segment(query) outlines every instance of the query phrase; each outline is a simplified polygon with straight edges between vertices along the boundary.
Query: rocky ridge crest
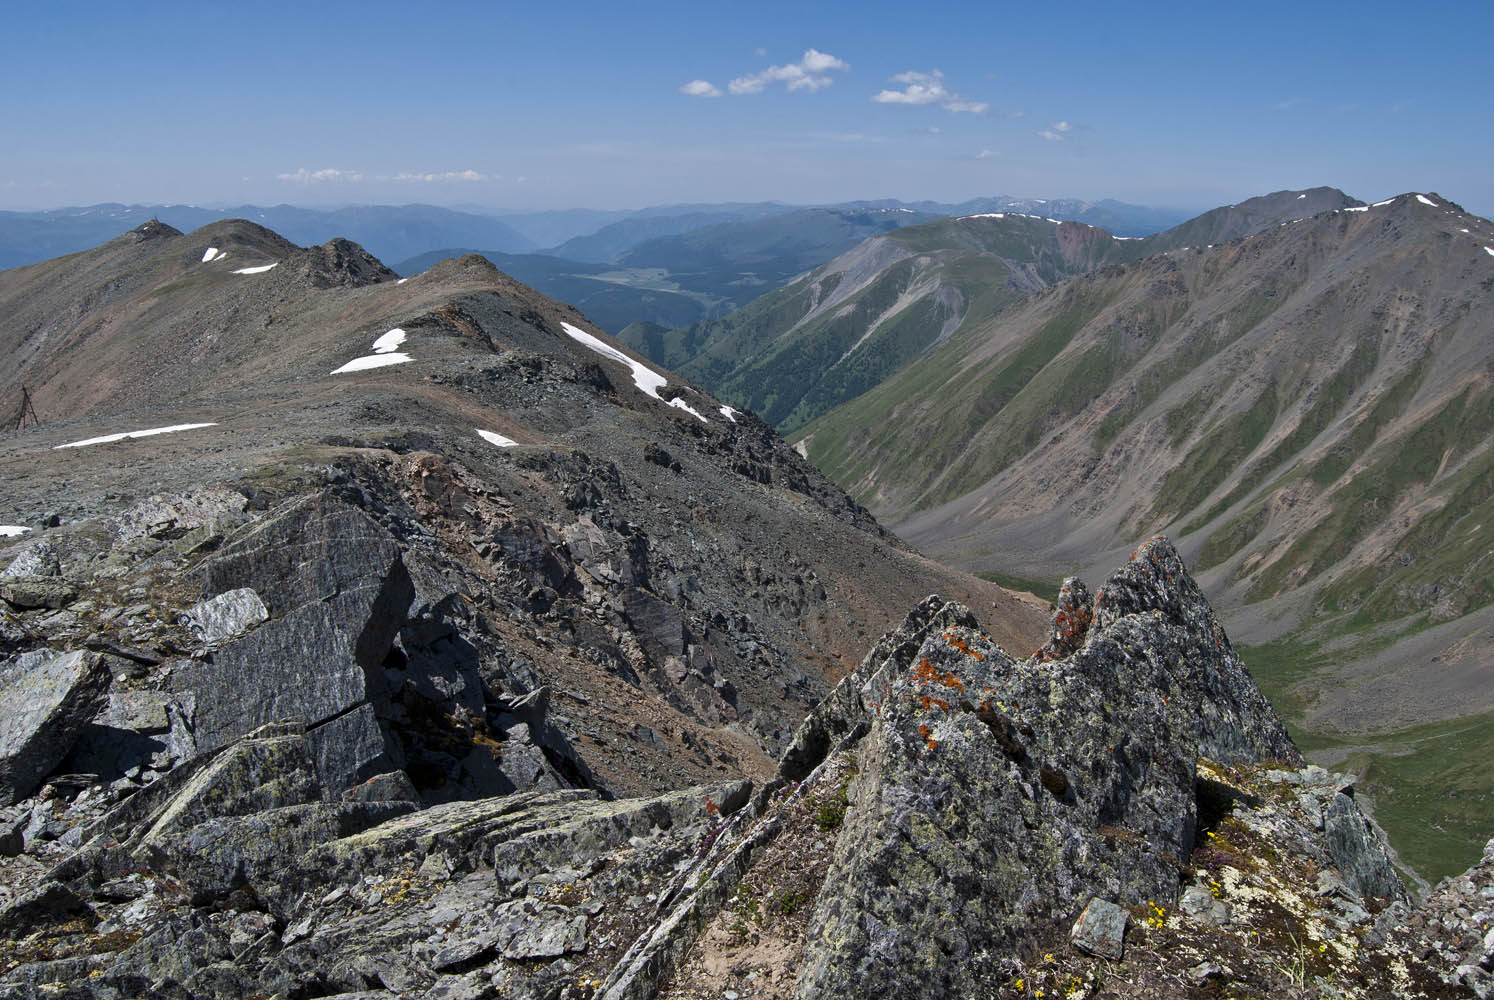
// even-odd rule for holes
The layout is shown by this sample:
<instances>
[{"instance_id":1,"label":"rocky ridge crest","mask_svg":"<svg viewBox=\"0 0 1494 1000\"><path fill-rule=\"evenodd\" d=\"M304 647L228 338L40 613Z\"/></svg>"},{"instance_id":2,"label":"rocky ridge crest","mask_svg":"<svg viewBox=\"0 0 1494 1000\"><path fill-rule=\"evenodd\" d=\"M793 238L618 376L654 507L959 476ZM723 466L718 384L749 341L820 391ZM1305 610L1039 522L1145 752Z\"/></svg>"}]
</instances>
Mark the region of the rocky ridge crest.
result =
<instances>
[{"instance_id":1,"label":"rocky ridge crest","mask_svg":"<svg viewBox=\"0 0 1494 1000\"><path fill-rule=\"evenodd\" d=\"M446 795L410 780L445 751L423 742L443 730L417 724L409 689L441 684L450 726L461 721L468 680L412 615L395 635L354 627L391 594L418 609L438 606L363 512L313 497L284 507L211 557L202 574L219 596L263 589L267 600L195 612L226 636L192 670L199 706L242 642L267 643L309 606L337 619L327 648L263 656L303 716L264 723L243 712L232 735L170 684L148 716L171 765L143 786L51 772L39 793L17 784L6 876L16 891L0 913L0 990L17 997L272 996L635 998L735 994L740 997L1185 996L1197 990L1283 996L1490 996L1494 953L1480 932L1494 902L1494 855L1414 908L1373 823L1358 809L1351 780L1304 765L1169 542L1153 538L1086 600L1082 583L1069 582L1050 644L1020 662L991 641L967 607L930 596L803 720L770 781L725 780L647 797L617 798L587 787L584 756L545 728L546 696L487 699ZM380 655L379 668L325 703L326 680L275 663ZM549 778L520 792L483 784L482 753L494 770L538 766ZM37 725L71 733L73 721Z\"/></svg>"}]
</instances>

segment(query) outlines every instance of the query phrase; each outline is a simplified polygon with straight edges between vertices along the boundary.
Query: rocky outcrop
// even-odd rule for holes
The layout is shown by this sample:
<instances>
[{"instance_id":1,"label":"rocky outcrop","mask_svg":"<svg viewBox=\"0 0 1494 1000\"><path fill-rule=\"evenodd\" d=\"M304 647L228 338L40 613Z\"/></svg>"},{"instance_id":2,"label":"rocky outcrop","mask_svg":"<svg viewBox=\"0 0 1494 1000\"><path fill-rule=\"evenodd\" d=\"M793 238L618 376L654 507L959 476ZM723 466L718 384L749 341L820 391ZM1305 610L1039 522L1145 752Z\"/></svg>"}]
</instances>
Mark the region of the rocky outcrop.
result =
<instances>
[{"instance_id":1,"label":"rocky outcrop","mask_svg":"<svg viewBox=\"0 0 1494 1000\"><path fill-rule=\"evenodd\" d=\"M1081 646L1066 659L1017 662L968 623L952 624L900 645L860 690L867 722L846 830L816 909L800 983L813 996L937 997L978 994L1007 978L1001 958L1032 948L1096 897L1127 905L1177 896L1177 865L1193 851L1198 825L1195 761L1201 756L1237 763L1299 758L1287 735L1225 643L1221 629L1169 543L1155 538L1096 592L1094 623ZM917 634L917 618L904 629Z\"/></svg>"},{"instance_id":2,"label":"rocky outcrop","mask_svg":"<svg viewBox=\"0 0 1494 1000\"><path fill-rule=\"evenodd\" d=\"M325 499L279 510L208 564L208 578L263 593L269 619L168 674L178 686L190 669L217 671L278 622L294 621L329 639L317 648L364 686L348 685L352 705L327 719L316 711L174 753L175 766L137 788L124 777L112 805L90 776L55 776L35 802L14 807L22 857L54 862L17 885L0 910L0 994L43 997L280 995L642 1000L691 994L820 998L1176 994L1176 984L1288 996L1311 978L1347 996L1488 994L1488 860L1414 910L1350 778L1305 765L1166 539L1152 539L1088 599L1081 582L1067 581L1050 642L1024 661L994 644L968 607L930 596L878 642L858 666L803 720L776 773L761 788L739 780L615 800L590 788L586 763L557 724L547 685L525 693L487 691L453 622L459 606L426 566L408 572L398 548L370 519ZM181 701L173 695L124 687L93 718L169 740ZM641 601L636 623L666 658L691 656L686 626ZM309 645L267 671L311 698L338 688L306 680ZM337 760L328 757L331 727L380 741ZM443 753L467 776L439 787L420 787ZM398 752L412 763L359 778L359 762Z\"/></svg>"},{"instance_id":3,"label":"rocky outcrop","mask_svg":"<svg viewBox=\"0 0 1494 1000\"><path fill-rule=\"evenodd\" d=\"M192 727L199 749L213 749L257 727L281 718L304 718L321 781L333 793L404 762L381 727L371 704L382 694L382 665L413 601L414 590L394 539L362 512L312 496L278 512L210 560L204 571L204 598L218 598L247 588L265 599L270 619L242 638L228 643L178 672L173 684L193 700Z\"/></svg>"},{"instance_id":4,"label":"rocky outcrop","mask_svg":"<svg viewBox=\"0 0 1494 1000\"><path fill-rule=\"evenodd\" d=\"M64 758L82 731L104 704L111 678L102 656L81 650L62 653L45 650L18 655L0 666L0 804L8 804L29 796L46 774Z\"/></svg>"}]
</instances>

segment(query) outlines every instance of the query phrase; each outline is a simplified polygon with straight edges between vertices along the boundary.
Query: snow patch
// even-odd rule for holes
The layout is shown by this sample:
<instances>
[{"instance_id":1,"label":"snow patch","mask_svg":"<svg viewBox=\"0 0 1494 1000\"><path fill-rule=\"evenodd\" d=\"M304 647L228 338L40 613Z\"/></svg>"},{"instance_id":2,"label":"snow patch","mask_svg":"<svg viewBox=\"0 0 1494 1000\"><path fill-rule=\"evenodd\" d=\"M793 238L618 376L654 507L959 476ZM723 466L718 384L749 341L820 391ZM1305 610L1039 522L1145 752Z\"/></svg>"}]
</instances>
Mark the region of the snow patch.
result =
<instances>
[{"instance_id":1,"label":"snow patch","mask_svg":"<svg viewBox=\"0 0 1494 1000\"><path fill-rule=\"evenodd\" d=\"M210 245L205 251L200 261L204 263L214 260L219 249Z\"/></svg>"},{"instance_id":2,"label":"snow patch","mask_svg":"<svg viewBox=\"0 0 1494 1000\"><path fill-rule=\"evenodd\" d=\"M1396 199L1393 198L1374 203L1369 207L1382 207L1390 204Z\"/></svg>"},{"instance_id":3,"label":"snow patch","mask_svg":"<svg viewBox=\"0 0 1494 1000\"><path fill-rule=\"evenodd\" d=\"M409 362L413 360L407 353L385 353L356 358L334 370L330 374L346 373L382 367Z\"/></svg>"},{"instance_id":4,"label":"snow patch","mask_svg":"<svg viewBox=\"0 0 1494 1000\"><path fill-rule=\"evenodd\" d=\"M669 406L681 409L689 413L694 416L702 422L709 423L709 420L682 399L677 397L669 401Z\"/></svg>"},{"instance_id":5,"label":"snow patch","mask_svg":"<svg viewBox=\"0 0 1494 1000\"><path fill-rule=\"evenodd\" d=\"M30 531L29 527L10 525L0 525L0 537L14 537Z\"/></svg>"},{"instance_id":6,"label":"snow patch","mask_svg":"<svg viewBox=\"0 0 1494 1000\"><path fill-rule=\"evenodd\" d=\"M1112 239L1116 240L1127 241L1138 240L1143 238L1137 237L1123 237L1112 235Z\"/></svg>"},{"instance_id":7,"label":"snow patch","mask_svg":"<svg viewBox=\"0 0 1494 1000\"><path fill-rule=\"evenodd\" d=\"M396 283L397 285L401 285L407 282L409 280L408 276L403 278L399 278Z\"/></svg>"},{"instance_id":8,"label":"snow patch","mask_svg":"<svg viewBox=\"0 0 1494 1000\"><path fill-rule=\"evenodd\" d=\"M1347 212L1367 212L1370 206L1360 206L1356 207L1348 207L1343 210Z\"/></svg>"},{"instance_id":9,"label":"snow patch","mask_svg":"<svg viewBox=\"0 0 1494 1000\"><path fill-rule=\"evenodd\" d=\"M54 450L88 446L97 444L110 443L126 439L140 438L207 427L216 426L215 422L166 426L130 432L117 433L54 446Z\"/></svg>"},{"instance_id":10,"label":"snow patch","mask_svg":"<svg viewBox=\"0 0 1494 1000\"><path fill-rule=\"evenodd\" d=\"M1306 198L1307 197L1305 193L1304 194L1300 194L1297 196L1297 200L1302 200Z\"/></svg>"},{"instance_id":11,"label":"snow patch","mask_svg":"<svg viewBox=\"0 0 1494 1000\"><path fill-rule=\"evenodd\" d=\"M1465 228L1460 228L1459 231L1465 234L1469 234L1470 232L1471 231Z\"/></svg>"},{"instance_id":12,"label":"snow patch","mask_svg":"<svg viewBox=\"0 0 1494 1000\"><path fill-rule=\"evenodd\" d=\"M627 365L631 370L635 385L639 390L656 399L660 399L658 390L668 383L666 379L640 362L636 361L592 335L568 323L562 322L562 327L570 337L597 353Z\"/></svg>"},{"instance_id":13,"label":"snow patch","mask_svg":"<svg viewBox=\"0 0 1494 1000\"><path fill-rule=\"evenodd\" d=\"M518 442L514 440L497 433L477 428L476 433L485 440L494 445L500 447L513 447L518 445Z\"/></svg>"},{"instance_id":14,"label":"snow patch","mask_svg":"<svg viewBox=\"0 0 1494 1000\"><path fill-rule=\"evenodd\" d=\"M983 213L979 214L974 214L961 218L966 219L988 218L1003 219L1005 218L1005 213Z\"/></svg>"},{"instance_id":15,"label":"snow patch","mask_svg":"<svg viewBox=\"0 0 1494 1000\"><path fill-rule=\"evenodd\" d=\"M249 267L235 270L231 273L243 275L264 273L278 266L278 262L272 264Z\"/></svg>"},{"instance_id":16,"label":"snow patch","mask_svg":"<svg viewBox=\"0 0 1494 1000\"><path fill-rule=\"evenodd\" d=\"M1485 251L1492 256L1494 256L1494 248L1486 245L1484 248Z\"/></svg>"},{"instance_id":17,"label":"snow patch","mask_svg":"<svg viewBox=\"0 0 1494 1000\"><path fill-rule=\"evenodd\" d=\"M406 332L401 328L393 328L376 339L371 346L375 354L387 354L392 352L406 340Z\"/></svg>"},{"instance_id":18,"label":"snow patch","mask_svg":"<svg viewBox=\"0 0 1494 1000\"><path fill-rule=\"evenodd\" d=\"M729 422L736 423L735 415L739 412L729 405L724 405L719 408L719 411Z\"/></svg>"},{"instance_id":19,"label":"snow patch","mask_svg":"<svg viewBox=\"0 0 1494 1000\"><path fill-rule=\"evenodd\" d=\"M1416 195L1417 200L1423 204L1433 207L1440 207L1437 203L1420 194Z\"/></svg>"}]
</instances>

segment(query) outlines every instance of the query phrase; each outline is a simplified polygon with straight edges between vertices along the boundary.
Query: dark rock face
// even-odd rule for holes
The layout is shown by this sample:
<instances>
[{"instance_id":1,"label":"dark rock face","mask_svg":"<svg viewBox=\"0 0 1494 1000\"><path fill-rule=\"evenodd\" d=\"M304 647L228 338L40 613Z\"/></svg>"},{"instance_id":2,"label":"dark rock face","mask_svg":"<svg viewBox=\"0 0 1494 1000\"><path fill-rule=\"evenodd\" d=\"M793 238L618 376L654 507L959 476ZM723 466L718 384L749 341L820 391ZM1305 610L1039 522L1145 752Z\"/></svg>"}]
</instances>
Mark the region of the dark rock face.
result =
<instances>
[{"instance_id":1,"label":"dark rock face","mask_svg":"<svg viewBox=\"0 0 1494 1000\"><path fill-rule=\"evenodd\" d=\"M1195 762L1200 755L1235 761L1299 760L1285 731L1233 656L1215 619L1169 543L1155 538L1097 591L1094 625L1082 646L1065 660L1016 662L969 624L922 631L922 643L903 642L860 688L869 721L846 832L816 910L801 983L814 996L938 997L979 994L1007 978L994 959L1070 920L1092 895L1129 905L1177 895L1177 865L1193 851L1196 827ZM920 632L916 618L903 631Z\"/></svg>"},{"instance_id":2,"label":"dark rock face","mask_svg":"<svg viewBox=\"0 0 1494 1000\"><path fill-rule=\"evenodd\" d=\"M176 678L178 690L194 696L193 731L200 749L211 749L277 718L306 719L324 785L332 794L403 762L382 731L370 704L382 691L381 668L415 596L396 541L362 512L314 496L290 506L212 559L205 570L205 598L246 588L264 596L271 619L246 636L215 651L210 660L196 661Z\"/></svg>"},{"instance_id":3,"label":"dark rock face","mask_svg":"<svg viewBox=\"0 0 1494 1000\"><path fill-rule=\"evenodd\" d=\"M111 677L101 655L84 651L65 652L39 651L18 655L0 667L0 805L26 798L71 749L81 732L104 705Z\"/></svg>"}]
</instances>

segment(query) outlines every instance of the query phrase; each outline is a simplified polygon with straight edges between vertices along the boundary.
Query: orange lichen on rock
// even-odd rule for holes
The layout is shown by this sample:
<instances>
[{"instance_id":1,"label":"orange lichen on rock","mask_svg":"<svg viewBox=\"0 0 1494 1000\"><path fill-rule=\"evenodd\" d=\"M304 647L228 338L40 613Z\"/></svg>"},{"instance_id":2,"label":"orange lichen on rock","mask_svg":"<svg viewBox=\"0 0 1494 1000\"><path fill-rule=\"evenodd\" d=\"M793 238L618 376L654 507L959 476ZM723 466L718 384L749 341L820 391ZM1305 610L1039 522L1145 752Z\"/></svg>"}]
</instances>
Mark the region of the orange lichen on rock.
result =
<instances>
[{"instance_id":1,"label":"orange lichen on rock","mask_svg":"<svg viewBox=\"0 0 1494 1000\"><path fill-rule=\"evenodd\" d=\"M933 737L931 727L926 724L919 725L919 733L924 738L927 748L932 751L937 748L938 744L937 739Z\"/></svg>"},{"instance_id":2,"label":"orange lichen on rock","mask_svg":"<svg viewBox=\"0 0 1494 1000\"><path fill-rule=\"evenodd\" d=\"M978 651L971 649L962 639L950 632L946 632L943 637L948 643L965 654L973 657L979 661L983 661L985 658L983 654Z\"/></svg>"}]
</instances>

